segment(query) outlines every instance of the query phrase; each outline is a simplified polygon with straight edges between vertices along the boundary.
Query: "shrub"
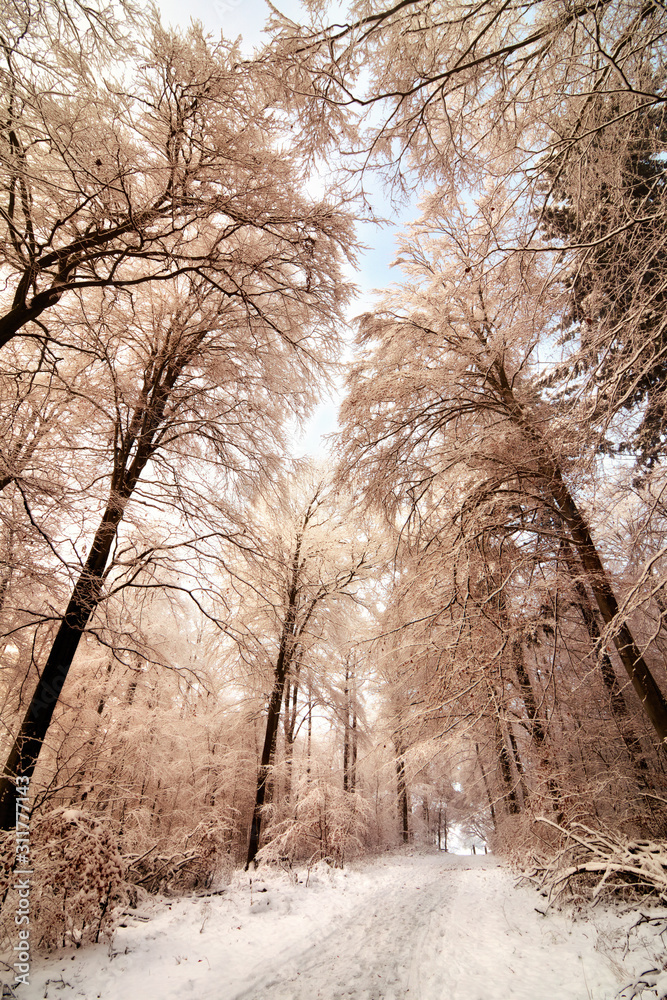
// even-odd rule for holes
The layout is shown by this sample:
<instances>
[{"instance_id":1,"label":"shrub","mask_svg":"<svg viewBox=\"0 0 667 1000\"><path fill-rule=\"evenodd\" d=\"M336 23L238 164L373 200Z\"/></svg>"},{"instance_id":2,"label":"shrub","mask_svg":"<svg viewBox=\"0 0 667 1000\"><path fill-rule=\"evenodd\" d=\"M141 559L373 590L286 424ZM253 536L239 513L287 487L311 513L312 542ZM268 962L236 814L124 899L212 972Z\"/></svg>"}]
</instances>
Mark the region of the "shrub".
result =
<instances>
[{"instance_id":1,"label":"shrub","mask_svg":"<svg viewBox=\"0 0 667 1000\"><path fill-rule=\"evenodd\" d=\"M341 867L345 860L361 853L370 827L371 813L369 805L360 794L345 792L334 785L322 781L311 786L304 797L297 804L294 817L281 821L268 831L269 841L259 853L260 860L273 861L327 860Z\"/></svg>"},{"instance_id":2,"label":"shrub","mask_svg":"<svg viewBox=\"0 0 667 1000\"><path fill-rule=\"evenodd\" d=\"M83 942L98 941L112 929L114 910L133 901L133 887L128 884L125 865L117 847L117 832L111 822L72 808L61 808L33 818L30 832L30 925L32 946L50 949L70 944L78 946ZM13 944L16 933L14 918L18 904L18 895L14 887L15 841L13 832L4 835L0 844L0 898L4 898L3 915L0 922L0 929L4 942Z\"/></svg>"}]
</instances>

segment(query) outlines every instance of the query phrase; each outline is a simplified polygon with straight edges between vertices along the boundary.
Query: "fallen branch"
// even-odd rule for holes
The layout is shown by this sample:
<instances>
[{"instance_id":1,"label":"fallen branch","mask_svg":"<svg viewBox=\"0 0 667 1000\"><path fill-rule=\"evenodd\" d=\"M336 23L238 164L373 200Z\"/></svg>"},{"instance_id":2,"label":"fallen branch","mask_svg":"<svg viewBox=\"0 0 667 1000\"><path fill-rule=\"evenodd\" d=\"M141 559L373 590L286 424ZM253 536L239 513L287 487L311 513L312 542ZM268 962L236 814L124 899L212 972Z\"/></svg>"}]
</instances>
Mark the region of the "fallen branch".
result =
<instances>
[{"instance_id":1,"label":"fallen branch","mask_svg":"<svg viewBox=\"0 0 667 1000\"><path fill-rule=\"evenodd\" d=\"M548 825L561 833L563 840L550 858L536 858L529 871L523 873L548 894L550 900L558 897L566 890L581 889L585 886L593 899L597 898L604 892L612 894L630 890L643 895L655 895L667 902L667 843L645 840L630 840L614 832L597 830L580 823L574 823L567 828L546 817L540 817L535 821Z\"/></svg>"}]
</instances>

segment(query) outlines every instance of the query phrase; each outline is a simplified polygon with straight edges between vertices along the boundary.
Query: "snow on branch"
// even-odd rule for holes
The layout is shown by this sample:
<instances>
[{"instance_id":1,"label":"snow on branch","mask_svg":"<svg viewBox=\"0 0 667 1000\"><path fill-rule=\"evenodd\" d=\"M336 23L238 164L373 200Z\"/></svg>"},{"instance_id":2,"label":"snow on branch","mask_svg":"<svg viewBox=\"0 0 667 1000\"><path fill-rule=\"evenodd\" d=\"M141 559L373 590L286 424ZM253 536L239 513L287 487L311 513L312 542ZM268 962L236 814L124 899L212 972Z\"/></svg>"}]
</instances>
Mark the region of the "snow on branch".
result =
<instances>
[{"instance_id":1,"label":"snow on branch","mask_svg":"<svg viewBox=\"0 0 667 1000\"><path fill-rule=\"evenodd\" d=\"M643 895L656 895L667 902L667 843L661 841L631 840L616 832L596 830L581 823L572 823L568 829L545 817L538 817L536 822L544 823L561 833L563 840L551 858L535 859L532 868L524 874L548 894L550 901L558 898L567 891L589 894L594 900L604 893L616 894L630 890Z\"/></svg>"}]
</instances>

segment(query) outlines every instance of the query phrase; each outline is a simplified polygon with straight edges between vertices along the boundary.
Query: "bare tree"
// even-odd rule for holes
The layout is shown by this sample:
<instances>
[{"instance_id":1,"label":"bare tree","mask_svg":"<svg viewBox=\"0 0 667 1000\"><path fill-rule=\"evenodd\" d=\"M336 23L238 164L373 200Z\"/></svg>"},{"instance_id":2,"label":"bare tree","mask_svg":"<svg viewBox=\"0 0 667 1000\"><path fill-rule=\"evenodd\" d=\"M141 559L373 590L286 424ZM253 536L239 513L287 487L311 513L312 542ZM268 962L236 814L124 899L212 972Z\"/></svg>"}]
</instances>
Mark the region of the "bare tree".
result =
<instances>
[{"instance_id":1,"label":"bare tree","mask_svg":"<svg viewBox=\"0 0 667 1000\"><path fill-rule=\"evenodd\" d=\"M293 218L292 155L276 156L272 142L279 132L278 120L268 109L271 99L228 43L210 45L199 28L193 27L185 38L161 27L154 14L108 23L103 46L94 21L97 8L71 7L78 56L68 50L69 36L60 39L53 54L43 48L58 31L54 23L62 6L48 2L34 9L18 3L1 44L4 64L0 78L4 124L0 148L0 170L5 194L0 220L4 230L2 267L5 287L0 324L0 347L20 332L41 339L50 335L42 317L61 302L92 288L134 288L145 282L172 280L181 273L201 276L224 295L261 311L261 303L252 297L252 283L263 267L263 240L279 237ZM304 289L314 286L325 215L316 220L306 212L301 216L301 248L309 247L313 264L304 275ZM239 269L239 246L254 244L253 256Z\"/></svg>"},{"instance_id":2,"label":"bare tree","mask_svg":"<svg viewBox=\"0 0 667 1000\"><path fill-rule=\"evenodd\" d=\"M516 257L511 265L476 275L469 261L476 258L475 250L455 247L459 238L433 240L426 227L411 246L406 242L402 257L413 285L399 289L380 312L362 319L360 338L368 353L354 368L344 412L347 427L346 468L357 470L369 496L380 498L394 512L409 510L417 520L426 494L437 505L440 493L468 494L460 507L467 531L479 531L484 518L507 519L506 533L538 530L537 511L545 510L563 526L563 535L578 554L585 577L619 657L661 742L667 737L667 703L619 607L612 580L601 559L588 520L567 481L572 475L572 454L583 457L587 440L575 413L567 414L540 396L537 381L530 381L531 358L554 302L533 294L530 259ZM454 487L441 470L457 470L458 482ZM483 230L469 240L485 239ZM553 426L559 426L558 440L553 436Z\"/></svg>"},{"instance_id":3,"label":"bare tree","mask_svg":"<svg viewBox=\"0 0 667 1000\"><path fill-rule=\"evenodd\" d=\"M326 356L327 344L318 359L314 343L308 352L293 344L292 323L301 318L303 340L310 313L308 298L300 302L297 256L267 239L264 248L264 272L269 275L272 249L276 255L272 280L268 287L257 278L253 297L262 304L256 313L233 297L230 303L204 278L177 288L175 299L155 294L142 306L132 299L129 310L114 306L106 319L113 329L100 362L111 371L111 397L108 401L112 465L107 501L24 720L6 764L3 805L8 811L2 822L10 823L12 777L31 774L56 703L83 632L102 597L107 566L126 508L140 479L149 465L166 461L168 468L178 441L199 438L231 479L241 483L272 461L265 443L278 440L285 412L286 364L296 400L308 398L309 386L296 383L300 366L307 377ZM289 267L293 286L286 283L276 291L272 282ZM150 549L136 561L131 578L150 556ZM136 331L135 338L117 336L122 328ZM313 258L309 251L307 259L310 278ZM304 246L297 238L295 245L298 256ZM135 355L126 371L122 366L128 364L128 352ZM316 313L323 318L321 298Z\"/></svg>"},{"instance_id":4,"label":"bare tree","mask_svg":"<svg viewBox=\"0 0 667 1000\"><path fill-rule=\"evenodd\" d=\"M282 506L293 511L292 523L282 515L277 542L283 554L275 563L258 572L258 579L273 577L274 604L271 610L275 621L271 630L275 637L276 653L272 666L266 725L259 767L256 794L248 847L247 866L254 862L260 845L263 812L272 765L274 761L280 716L288 677L294 683L302 656L331 629L339 605L353 598L358 579L367 571L369 562L368 539L359 534L357 527L335 508L336 499L326 481L307 477L305 482L293 486L294 497L285 500Z\"/></svg>"},{"instance_id":5,"label":"bare tree","mask_svg":"<svg viewBox=\"0 0 667 1000\"><path fill-rule=\"evenodd\" d=\"M529 178L541 173L546 163L535 164L540 153L560 162L588 132L586 117L589 104L627 94L635 101L628 115L661 105L664 98L661 75L664 11L658 3L610 3L599 6L575 4L565 8L548 0L533 1L528 9L520 2L443 3L436 6L413 0L380 7L360 0L329 25L325 7L313 8L309 22L300 24L274 11L272 22L273 39L264 58L268 71L278 70L306 119L304 142L337 141L342 134L364 157L364 162L415 171L467 188L483 177L504 175L517 167ZM372 109L360 141L355 127L368 109ZM572 115L563 122L563 107L572 107Z\"/></svg>"}]
</instances>

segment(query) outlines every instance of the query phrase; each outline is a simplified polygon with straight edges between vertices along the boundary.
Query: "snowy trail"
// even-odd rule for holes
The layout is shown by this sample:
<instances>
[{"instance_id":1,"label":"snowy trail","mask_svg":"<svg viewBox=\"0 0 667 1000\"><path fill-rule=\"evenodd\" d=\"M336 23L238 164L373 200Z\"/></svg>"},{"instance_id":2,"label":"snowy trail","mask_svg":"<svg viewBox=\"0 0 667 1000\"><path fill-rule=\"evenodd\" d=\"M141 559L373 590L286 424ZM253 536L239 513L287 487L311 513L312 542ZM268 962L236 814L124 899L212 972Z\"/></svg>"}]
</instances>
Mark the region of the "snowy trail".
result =
<instances>
[{"instance_id":1,"label":"snowy trail","mask_svg":"<svg viewBox=\"0 0 667 1000\"><path fill-rule=\"evenodd\" d=\"M353 914L338 924L329 933L282 966L278 975L263 977L242 992L234 994L234 1000L258 1000L269 997L273 1000L304 1000L320 996L345 998L351 1000L396 1000L408 991L416 998L421 997L419 985L424 944L430 930L431 919L437 910L446 910L449 902L443 898L441 884L414 886L401 880L363 898Z\"/></svg>"},{"instance_id":2,"label":"snowy trail","mask_svg":"<svg viewBox=\"0 0 667 1000\"><path fill-rule=\"evenodd\" d=\"M517 887L514 875L491 857L396 853L334 871L321 864L299 883L280 872L256 872L251 888L248 876L238 872L225 894L208 899L186 898L151 905L145 923L130 915L116 933L112 948L100 945L35 962L30 989L21 993L25 1000L74 1000L123 1000L137 996L145 1000L502 1000L612 1000L632 970L621 968L603 954L617 929L609 919L575 921L553 910L542 916L543 900L531 887Z\"/></svg>"},{"instance_id":3,"label":"snowy trail","mask_svg":"<svg viewBox=\"0 0 667 1000\"><path fill-rule=\"evenodd\" d=\"M618 987L610 973L594 984L587 981L584 951L591 946L590 930L580 927L573 943L573 929L569 921L551 919L546 937L543 932L544 918L534 908L539 899L528 889L530 907L516 905L522 893L514 887L512 876L490 857L428 856L400 859L384 875L382 888L361 898L353 914L336 926L330 933L242 991L220 994L226 1000L379 1000L490 1000L589 999L592 984L603 990L597 995L613 996ZM594 967L599 967L600 955L590 955L591 975L595 979Z\"/></svg>"}]
</instances>

